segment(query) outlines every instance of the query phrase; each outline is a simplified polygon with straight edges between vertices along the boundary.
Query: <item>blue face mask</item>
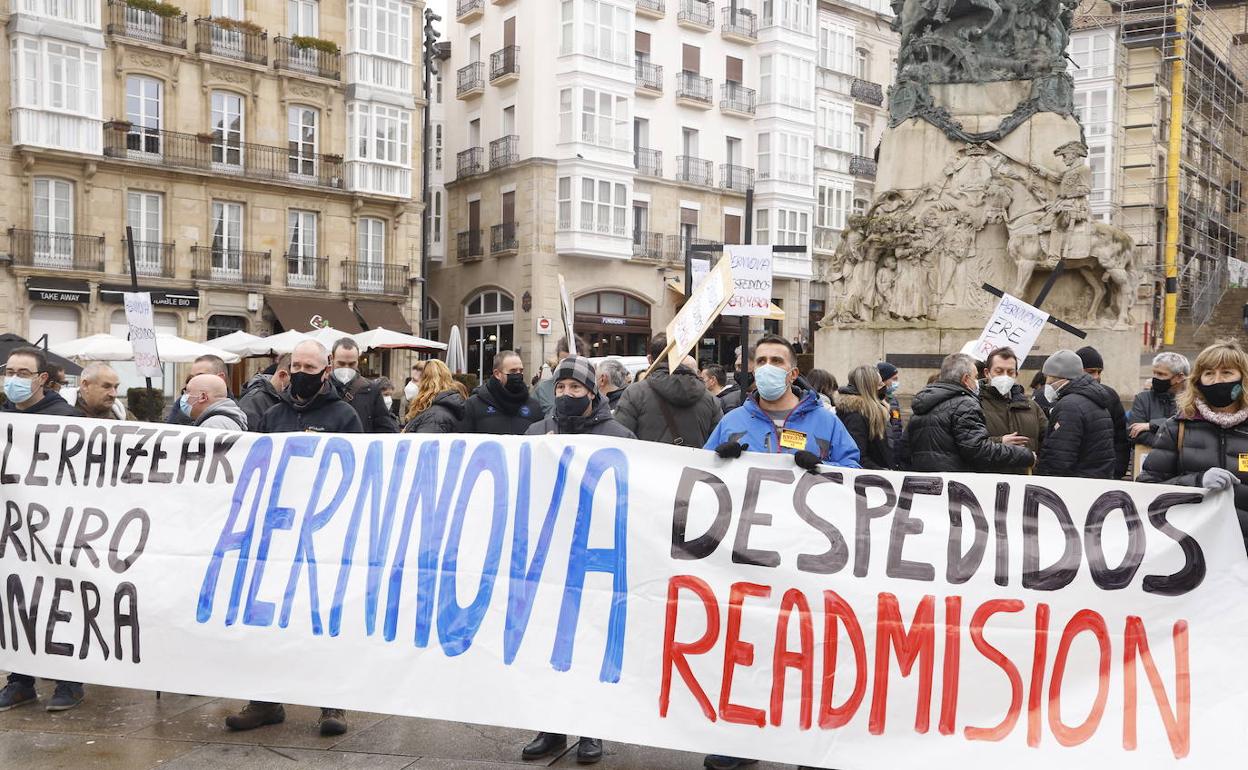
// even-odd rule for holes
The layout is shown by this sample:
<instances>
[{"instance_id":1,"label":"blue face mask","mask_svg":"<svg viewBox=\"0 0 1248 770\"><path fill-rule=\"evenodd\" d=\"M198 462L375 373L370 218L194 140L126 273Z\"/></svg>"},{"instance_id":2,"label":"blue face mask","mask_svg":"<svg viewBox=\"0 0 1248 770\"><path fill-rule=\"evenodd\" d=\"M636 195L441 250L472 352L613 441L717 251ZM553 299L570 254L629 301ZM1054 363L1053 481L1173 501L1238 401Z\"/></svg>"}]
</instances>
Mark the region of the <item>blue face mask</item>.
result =
<instances>
[{"instance_id":1,"label":"blue face mask","mask_svg":"<svg viewBox=\"0 0 1248 770\"><path fill-rule=\"evenodd\" d=\"M788 378L788 371L775 365L767 364L756 369L754 373L754 381L759 394L762 399L768 401L775 401L782 397L789 387Z\"/></svg>"},{"instance_id":2,"label":"blue face mask","mask_svg":"<svg viewBox=\"0 0 1248 770\"><path fill-rule=\"evenodd\" d=\"M183 393L178 402L178 406L179 410L185 417L190 418L191 416L191 406L188 399L188 394Z\"/></svg>"},{"instance_id":3,"label":"blue face mask","mask_svg":"<svg viewBox=\"0 0 1248 770\"><path fill-rule=\"evenodd\" d=\"M14 376L5 377L4 386L4 392L6 397L10 403L17 404L23 403L31 398L33 387L32 380Z\"/></svg>"}]
</instances>

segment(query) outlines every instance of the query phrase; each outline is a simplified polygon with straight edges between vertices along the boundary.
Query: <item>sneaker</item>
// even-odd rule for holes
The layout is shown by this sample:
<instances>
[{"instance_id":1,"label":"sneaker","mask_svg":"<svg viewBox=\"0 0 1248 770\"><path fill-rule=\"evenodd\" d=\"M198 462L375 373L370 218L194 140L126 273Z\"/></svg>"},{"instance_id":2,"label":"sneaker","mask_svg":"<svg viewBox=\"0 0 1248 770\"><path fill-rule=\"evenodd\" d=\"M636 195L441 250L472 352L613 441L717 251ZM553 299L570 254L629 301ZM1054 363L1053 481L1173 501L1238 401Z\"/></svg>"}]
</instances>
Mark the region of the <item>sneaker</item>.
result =
<instances>
[{"instance_id":1,"label":"sneaker","mask_svg":"<svg viewBox=\"0 0 1248 770\"><path fill-rule=\"evenodd\" d=\"M17 682L10 682L0 690L0 712L7 711L14 708L36 702L37 696L34 686Z\"/></svg>"},{"instance_id":2,"label":"sneaker","mask_svg":"<svg viewBox=\"0 0 1248 770\"><path fill-rule=\"evenodd\" d=\"M251 701L238 714L227 717L225 723L227 728L237 731L245 731L268 725L281 724L285 719L283 704Z\"/></svg>"},{"instance_id":3,"label":"sneaker","mask_svg":"<svg viewBox=\"0 0 1248 770\"><path fill-rule=\"evenodd\" d=\"M318 721L321 736L336 736L345 734L348 729L346 718L345 711L341 709L331 708L322 708L320 717Z\"/></svg>"},{"instance_id":4,"label":"sneaker","mask_svg":"<svg viewBox=\"0 0 1248 770\"><path fill-rule=\"evenodd\" d=\"M582 737L579 742L576 754L576 760L578 764L593 764L598 762L602 759L603 753L603 745L601 739L585 737Z\"/></svg>"},{"instance_id":5,"label":"sneaker","mask_svg":"<svg viewBox=\"0 0 1248 770\"><path fill-rule=\"evenodd\" d=\"M707 755L704 760L704 767L710 770L733 770L751 765L757 764L758 760L754 759L746 759L733 757L722 755Z\"/></svg>"},{"instance_id":6,"label":"sneaker","mask_svg":"<svg viewBox=\"0 0 1248 770\"><path fill-rule=\"evenodd\" d=\"M526 760L540 759L562 751L567 745L567 735L544 732L540 732L522 751L522 758Z\"/></svg>"},{"instance_id":7,"label":"sneaker","mask_svg":"<svg viewBox=\"0 0 1248 770\"><path fill-rule=\"evenodd\" d=\"M69 710L79 705L84 698L84 690L82 685L77 683L58 681L52 697L45 707L48 712L57 712Z\"/></svg>"}]
</instances>

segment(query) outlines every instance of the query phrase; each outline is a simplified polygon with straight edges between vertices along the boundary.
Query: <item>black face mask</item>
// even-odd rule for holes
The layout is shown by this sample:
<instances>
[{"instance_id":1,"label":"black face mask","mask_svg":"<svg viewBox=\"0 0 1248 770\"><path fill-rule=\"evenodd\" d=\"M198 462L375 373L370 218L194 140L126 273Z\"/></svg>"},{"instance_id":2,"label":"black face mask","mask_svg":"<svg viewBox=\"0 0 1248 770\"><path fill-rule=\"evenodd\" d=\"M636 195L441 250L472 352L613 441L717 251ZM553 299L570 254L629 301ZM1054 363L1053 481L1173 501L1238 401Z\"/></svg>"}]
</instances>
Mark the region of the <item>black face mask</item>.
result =
<instances>
[{"instance_id":1,"label":"black face mask","mask_svg":"<svg viewBox=\"0 0 1248 770\"><path fill-rule=\"evenodd\" d=\"M1225 408L1235 402L1243 393L1242 380L1206 385L1198 381L1197 385L1207 405L1213 408Z\"/></svg>"},{"instance_id":2,"label":"black face mask","mask_svg":"<svg viewBox=\"0 0 1248 770\"><path fill-rule=\"evenodd\" d=\"M1171 390L1172 384L1170 380L1153 377L1152 380L1152 391L1157 394L1162 395L1167 394Z\"/></svg>"},{"instance_id":3,"label":"black face mask","mask_svg":"<svg viewBox=\"0 0 1248 770\"><path fill-rule=\"evenodd\" d=\"M506 375L506 379L504 384L504 388L511 393L518 394L527 392L527 386L524 375L521 371L520 373L510 373Z\"/></svg>"},{"instance_id":4,"label":"black face mask","mask_svg":"<svg viewBox=\"0 0 1248 770\"><path fill-rule=\"evenodd\" d=\"M320 391L323 381L323 371L315 373L293 372L290 376L290 393L297 400L305 402L311 399Z\"/></svg>"},{"instance_id":5,"label":"black face mask","mask_svg":"<svg viewBox=\"0 0 1248 770\"><path fill-rule=\"evenodd\" d=\"M555 402L555 412L558 417L576 417L583 416L590 404L591 400L590 396L573 397L564 395L556 397Z\"/></svg>"}]
</instances>

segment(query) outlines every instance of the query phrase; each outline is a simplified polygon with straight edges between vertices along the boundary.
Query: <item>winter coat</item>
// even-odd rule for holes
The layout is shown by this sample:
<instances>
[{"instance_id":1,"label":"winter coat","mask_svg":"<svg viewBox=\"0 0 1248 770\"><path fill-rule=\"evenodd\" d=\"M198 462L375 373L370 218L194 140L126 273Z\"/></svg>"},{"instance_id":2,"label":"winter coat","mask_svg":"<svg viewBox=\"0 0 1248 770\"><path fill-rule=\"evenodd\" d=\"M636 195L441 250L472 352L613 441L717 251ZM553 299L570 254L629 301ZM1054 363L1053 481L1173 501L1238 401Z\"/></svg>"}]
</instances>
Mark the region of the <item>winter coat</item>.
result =
<instances>
[{"instance_id":1,"label":"winter coat","mask_svg":"<svg viewBox=\"0 0 1248 770\"><path fill-rule=\"evenodd\" d=\"M195 427L203 427L236 431L247 430L249 417L233 400L227 398L216 402L207 407L194 423Z\"/></svg>"},{"instance_id":2,"label":"winter coat","mask_svg":"<svg viewBox=\"0 0 1248 770\"><path fill-rule=\"evenodd\" d=\"M895 467L893 449L890 444L888 426L885 427L885 434L876 438L870 437L869 420L864 411L864 399L852 385L847 385L838 390L835 413L857 445L860 455L860 465L865 469L887 470Z\"/></svg>"},{"instance_id":3,"label":"winter coat","mask_svg":"<svg viewBox=\"0 0 1248 770\"><path fill-rule=\"evenodd\" d=\"M626 387L614 390L604 395L608 402L608 407L614 416L620 401L627 389L627 385Z\"/></svg>"},{"instance_id":4,"label":"winter coat","mask_svg":"<svg viewBox=\"0 0 1248 770\"><path fill-rule=\"evenodd\" d=\"M519 396L509 393L497 379L491 377L467 400L460 430L467 433L502 435L523 435L533 423L544 419L540 404L526 391Z\"/></svg>"},{"instance_id":5,"label":"winter coat","mask_svg":"<svg viewBox=\"0 0 1248 770\"><path fill-rule=\"evenodd\" d=\"M14 403L7 401L1 406L0 410L7 412L25 414L39 414L51 416L77 416L75 409L58 393L49 389L45 389L43 398L32 406L26 409L19 410Z\"/></svg>"},{"instance_id":6,"label":"winter coat","mask_svg":"<svg viewBox=\"0 0 1248 770\"><path fill-rule=\"evenodd\" d=\"M723 413L725 414L741 406L744 400L744 395L738 384L731 384L726 387L716 395Z\"/></svg>"},{"instance_id":7,"label":"winter coat","mask_svg":"<svg viewBox=\"0 0 1248 770\"><path fill-rule=\"evenodd\" d=\"M1113 478L1120 479L1124 477L1131 463L1131 456L1132 446L1129 436L1125 409L1122 404L1121 398L1115 389L1102 383L1097 383L1109 393L1111 399L1108 408L1112 423L1112 438L1114 453Z\"/></svg>"},{"instance_id":8,"label":"winter coat","mask_svg":"<svg viewBox=\"0 0 1248 770\"><path fill-rule=\"evenodd\" d=\"M237 401L237 405L246 414L248 423L254 431L260 423L263 416L270 408L281 401L280 393L272 386L270 375L258 374L244 385L242 394Z\"/></svg>"},{"instance_id":9,"label":"winter coat","mask_svg":"<svg viewBox=\"0 0 1248 770\"><path fill-rule=\"evenodd\" d=\"M901 418L901 410L899 402L895 395L891 394L882 399L889 410L889 427L888 440L893 447L899 447L904 441L904 437L905 431L904 424Z\"/></svg>"},{"instance_id":10,"label":"winter coat","mask_svg":"<svg viewBox=\"0 0 1248 770\"><path fill-rule=\"evenodd\" d=\"M1241 470L1238 458L1248 454L1248 422L1229 428L1224 428L1200 418L1188 418L1177 416L1166 421L1158 432L1152 449L1143 462L1143 470L1136 480L1146 483L1160 483L1199 487L1203 473L1213 467L1221 467L1235 474L1242 482L1233 487L1235 505L1241 522L1248 521L1248 474ZM1179 425L1183 428L1182 447L1178 447Z\"/></svg>"},{"instance_id":11,"label":"winter coat","mask_svg":"<svg viewBox=\"0 0 1248 770\"><path fill-rule=\"evenodd\" d=\"M1034 457L1029 449L992 441L986 428L983 410L976 395L959 383L935 382L917 393L912 403L913 413L905 431L905 445L902 460L906 467L919 472L955 471L968 472L1005 472L1010 469L1032 464Z\"/></svg>"},{"instance_id":12,"label":"winter coat","mask_svg":"<svg viewBox=\"0 0 1248 770\"><path fill-rule=\"evenodd\" d=\"M460 431L460 427L465 415L465 401L457 389L448 389L438 394L426 409L412 417L403 430L404 433L455 433Z\"/></svg>"},{"instance_id":13,"label":"winter coat","mask_svg":"<svg viewBox=\"0 0 1248 770\"><path fill-rule=\"evenodd\" d=\"M385 405L380 388L375 381L358 374L344 385L336 380L332 380L342 399L356 411L364 433L399 433L399 426Z\"/></svg>"},{"instance_id":14,"label":"winter coat","mask_svg":"<svg viewBox=\"0 0 1248 770\"><path fill-rule=\"evenodd\" d=\"M612 417L606 397L598 396L594 402L594 407L589 415L563 418L552 415L530 425L525 435L537 435L558 434L563 435L582 434L599 435L630 439L636 439L635 435Z\"/></svg>"},{"instance_id":15,"label":"winter coat","mask_svg":"<svg viewBox=\"0 0 1248 770\"><path fill-rule=\"evenodd\" d=\"M985 426L991 439L998 442L1005 435L1016 433L1029 439L1029 448L1038 454L1048 427L1048 419L1040 406L1027 397L1025 389L1016 383L1007 398L989 384L981 382L980 393L980 403L983 411ZM1030 466L1019 466L1002 471L1010 473L1026 473Z\"/></svg>"},{"instance_id":16,"label":"winter coat","mask_svg":"<svg viewBox=\"0 0 1248 770\"><path fill-rule=\"evenodd\" d=\"M125 421L137 421L136 417L129 411L120 399L115 400L111 409L106 414L96 415L88 413L84 403L82 402L79 389L66 387L58 392L66 402L73 405L75 416L94 419L111 419Z\"/></svg>"},{"instance_id":17,"label":"winter coat","mask_svg":"<svg viewBox=\"0 0 1248 770\"><path fill-rule=\"evenodd\" d=\"M644 380L629 387L619 401L614 415L617 421L641 440L701 448L723 414L718 402L706 389L705 385L692 370L680 366L674 373L660 365Z\"/></svg>"},{"instance_id":18,"label":"winter coat","mask_svg":"<svg viewBox=\"0 0 1248 770\"><path fill-rule=\"evenodd\" d=\"M296 403L288 389L280 393L280 402L265 412L255 430L262 433L304 432L363 433L359 418L354 409L340 399L338 390L330 380L323 383L320 391L306 403Z\"/></svg>"},{"instance_id":19,"label":"winter coat","mask_svg":"<svg viewBox=\"0 0 1248 770\"><path fill-rule=\"evenodd\" d=\"M552 376L541 381L533 388L532 395L538 402L542 409L543 415L548 417L553 413L555 394L555 382Z\"/></svg>"},{"instance_id":20,"label":"winter coat","mask_svg":"<svg viewBox=\"0 0 1248 770\"><path fill-rule=\"evenodd\" d=\"M1033 389L1032 396L1033 401L1041 408L1047 418L1049 418L1052 407L1052 405L1045 396L1043 387Z\"/></svg>"},{"instance_id":21,"label":"winter coat","mask_svg":"<svg viewBox=\"0 0 1248 770\"><path fill-rule=\"evenodd\" d=\"M1070 381L1061 389L1050 413L1050 422L1036 469L1038 475L1111 479L1114 475L1117 461L1114 440L1114 423L1110 410L1115 398L1111 390L1099 384L1089 375L1084 374Z\"/></svg>"},{"instance_id":22,"label":"winter coat","mask_svg":"<svg viewBox=\"0 0 1248 770\"><path fill-rule=\"evenodd\" d=\"M806 434L805 449L818 455L822 462L839 467L861 468L859 448L836 414L823 407L814 391L797 391L800 400L784 422L782 428ZM798 450L781 446L781 434L770 415L764 412L755 393L745 403L722 418L706 442L704 448L713 450L721 444L732 441L748 445L749 451L794 454Z\"/></svg>"},{"instance_id":23,"label":"winter coat","mask_svg":"<svg viewBox=\"0 0 1248 770\"><path fill-rule=\"evenodd\" d=\"M1164 394L1158 394L1150 388L1142 391L1135 396L1130 413L1130 422L1135 423L1148 423L1150 427L1134 439L1135 443L1153 447L1162 427L1175 415L1177 407L1174 392L1170 391Z\"/></svg>"}]
</instances>

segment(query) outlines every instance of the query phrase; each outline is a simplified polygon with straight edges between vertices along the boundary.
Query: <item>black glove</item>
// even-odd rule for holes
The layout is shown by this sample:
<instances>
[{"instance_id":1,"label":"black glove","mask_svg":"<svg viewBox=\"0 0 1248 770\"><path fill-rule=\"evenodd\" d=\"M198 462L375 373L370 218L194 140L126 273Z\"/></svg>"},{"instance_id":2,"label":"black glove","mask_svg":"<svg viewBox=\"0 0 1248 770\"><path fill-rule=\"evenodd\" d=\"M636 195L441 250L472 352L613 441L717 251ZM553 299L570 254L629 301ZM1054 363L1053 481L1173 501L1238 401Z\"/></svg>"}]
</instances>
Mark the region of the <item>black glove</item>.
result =
<instances>
[{"instance_id":1,"label":"black glove","mask_svg":"<svg viewBox=\"0 0 1248 770\"><path fill-rule=\"evenodd\" d=\"M816 471L821 461L819 456L812 452L805 450L799 450L794 455L795 464L807 471L812 473Z\"/></svg>"},{"instance_id":2,"label":"black glove","mask_svg":"<svg viewBox=\"0 0 1248 770\"><path fill-rule=\"evenodd\" d=\"M728 441L717 446L714 451L720 458L729 459L739 458L744 451L748 450L749 444L742 444L735 441Z\"/></svg>"}]
</instances>

